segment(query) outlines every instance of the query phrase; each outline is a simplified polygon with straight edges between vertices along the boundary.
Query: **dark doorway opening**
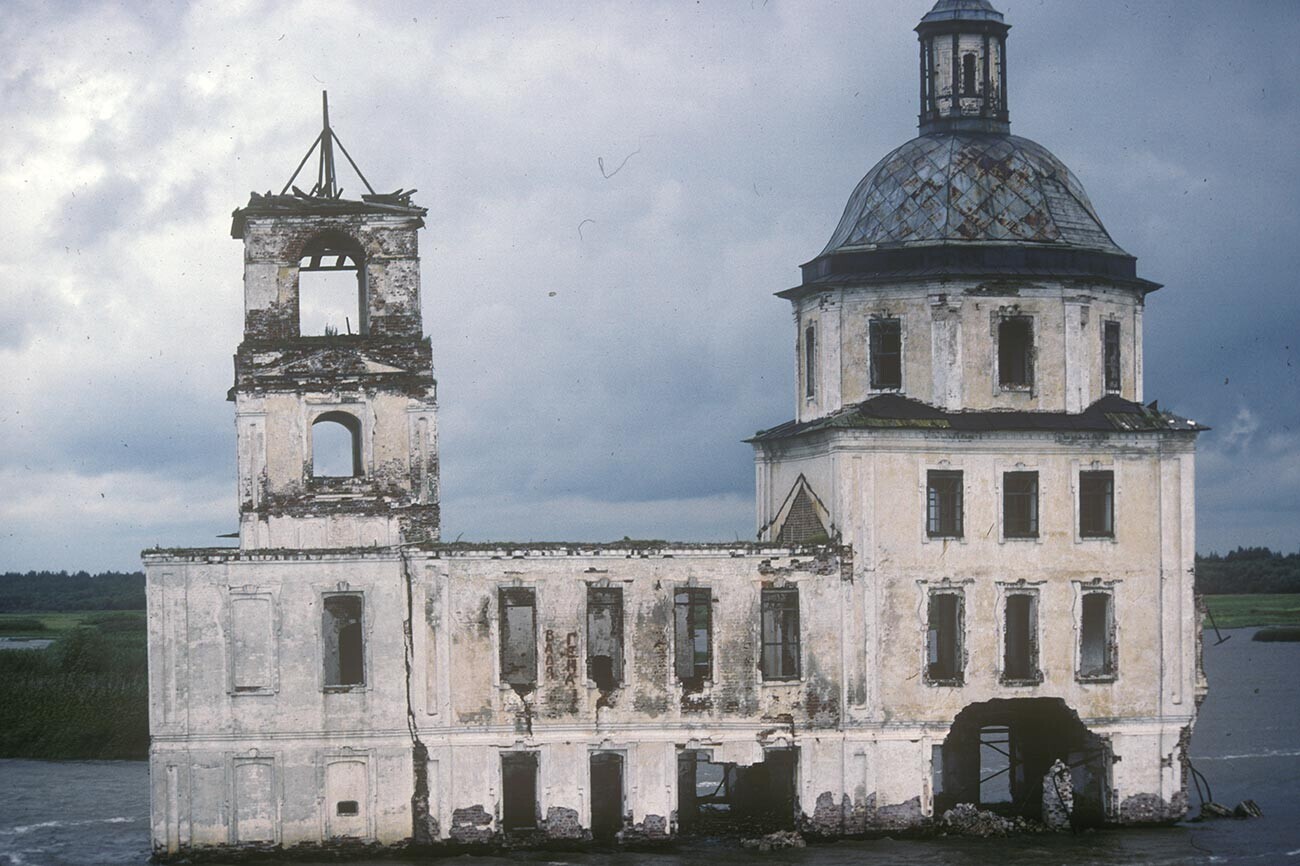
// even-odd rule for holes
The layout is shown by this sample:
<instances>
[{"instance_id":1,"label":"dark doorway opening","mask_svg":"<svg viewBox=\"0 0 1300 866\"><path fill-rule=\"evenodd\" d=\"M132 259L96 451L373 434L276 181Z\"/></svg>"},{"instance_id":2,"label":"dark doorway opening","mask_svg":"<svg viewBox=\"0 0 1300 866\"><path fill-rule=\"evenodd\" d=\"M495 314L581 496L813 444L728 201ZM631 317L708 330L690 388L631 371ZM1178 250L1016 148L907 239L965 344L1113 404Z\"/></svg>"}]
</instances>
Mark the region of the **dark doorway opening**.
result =
<instances>
[{"instance_id":1,"label":"dark doorway opening","mask_svg":"<svg viewBox=\"0 0 1300 866\"><path fill-rule=\"evenodd\" d=\"M678 821L682 832L700 835L709 835L740 830L748 832L768 832L793 828L796 801L795 790L796 749L769 749L764 752L764 761L747 766L730 763L714 763L710 752L702 750L682 750L678 759Z\"/></svg>"},{"instance_id":2,"label":"dark doorway opening","mask_svg":"<svg viewBox=\"0 0 1300 866\"><path fill-rule=\"evenodd\" d=\"M1041 819L1044 792L1043 778L1057 758L1070 767L1073 792L1072 826L1095 826L1106 822L1111 764L1109 742L1088 730L1063 700L1052 698L1026 698L992 701L970 705L959 713L945 742L934 750L934 803L936 815L964 802L999 813Z\"/></svg>"},{"instance_id":3,"label":"dark doorway opening","mask_svg":"<svg viewBox=\"0 0 1300 866\"><path fill-rule=\"evenodd\" d=\"M623 773L624 759L620 753L594 753L590 759L591 797L591 829L594 839L603 842L612 842L621 830L623 822Z\"/></svg>"},{"instance_id":4,"label":"dark doorway opening","mask_svg":"<svg viewBox=\"0 0 1300 866\"><path fill-rule=\"evenodd\" d=\"M537 827L537 781L538 761L536 752L507 752L501 754L503 787L502 804L502 825L504 830L531 829Z\"/></svg>"}]
</instances>

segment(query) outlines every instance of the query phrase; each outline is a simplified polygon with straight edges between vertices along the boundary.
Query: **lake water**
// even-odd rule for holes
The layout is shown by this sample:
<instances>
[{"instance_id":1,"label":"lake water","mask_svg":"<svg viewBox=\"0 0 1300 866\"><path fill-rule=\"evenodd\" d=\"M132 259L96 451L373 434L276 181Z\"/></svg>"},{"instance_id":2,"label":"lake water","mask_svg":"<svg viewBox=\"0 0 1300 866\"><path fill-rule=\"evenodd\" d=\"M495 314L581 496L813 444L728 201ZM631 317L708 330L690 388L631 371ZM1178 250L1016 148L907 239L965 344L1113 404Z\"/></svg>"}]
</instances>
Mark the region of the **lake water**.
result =
<instances>
[{"instance_id":1,"label":"lake water","mask_svg":"<svg viewBox=\"0 0 1300 866\"><path fill-rule=\"evenodd\" d=\"M1192 744L1193 762L1211 783L1215 800L1229 806L1250 797L1265 811L1262 819L1224 820L1157 829L1106 830L1077 835L1037 836L1006 840L946 839L903 841L889 839L821 845L758 856L724 844L702 844L663 854L521 854L510 857L459 858L471 866L524 863L658 866L672 864L738 864L756 861L814 866L848 866L852 864L952 864L956 866L1026 866L1032 864L1180 866L1184 864L1300 864L1300 647L1300 643L1257 643L1250 640L1253 629L1239 629L1226 644L1215 646L1210 633L1204 654L1212 692L1203 707ZM93 866L97 864L145 864L149 857L147 765L141 762L59 762L0 760L0 866Z\"/></svg>"}]
</instances>

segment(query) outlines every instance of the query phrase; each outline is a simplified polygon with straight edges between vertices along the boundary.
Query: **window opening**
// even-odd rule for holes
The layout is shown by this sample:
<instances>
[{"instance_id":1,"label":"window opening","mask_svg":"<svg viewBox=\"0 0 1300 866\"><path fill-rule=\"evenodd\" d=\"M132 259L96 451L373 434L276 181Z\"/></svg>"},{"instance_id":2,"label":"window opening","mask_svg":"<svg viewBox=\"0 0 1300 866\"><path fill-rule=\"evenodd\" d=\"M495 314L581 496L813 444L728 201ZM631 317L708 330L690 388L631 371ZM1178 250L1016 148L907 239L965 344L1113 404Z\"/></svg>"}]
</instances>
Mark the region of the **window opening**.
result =
<instances>
[{"instance_id":1,"label":"window opening","mask_svg":"<svg viewBox=\"0 0 1300 866\"><path fill-rule=\"evenodd\" d=\"M966 53L962 60L963 68L962 79L963 77L962 96L972 97L977 95L976 76L976 55L972 53Z\"/></svg>"},{"instance_id":2,"label":"window opening","mask_svg":"<svg viewBox=\"0 0 1300 866\"><path fill-rule=\"evenodd\" d=\"M1001 319L998 326L998 361L999 383L1002 388L1030 388L1033 383L1033 372L1032 351L1033 347L1032 328L1032 320L1028 317L1012 317Z\"/></svg>"},{"instance_id":3,"label":"window opening","mask_svg":"<svg viewBox=\"0 0 1300 866\"><path fill-rule=\"evenodd\" d=\"M675 666L677 679L689 687L699 688L711 675L711 590L707 588L678 588L675 593Z\"/></svg>"},{"instance_id":4,"label":"window opening","mask_svg":"<svg viewBox=\"0 0 1300 866\"><path fill-rule=\"evenodd\" d=\"M363 475L361 448L361 427L359 419L347 412L325 412L312 421L312 478L323 478L357 477Z\"/></svg>"},{"instance_id":5,"label":"window opening","mask_svg":"<svg viewBox=\"0 0 1300 866\"><path fill-rule=\"evenodd\" d=\"M623 593L621 588L589 587L587 597L587 627L588 677L604 692L618 687L622 681L623 657Z\"/></svg>"},{"instance_id":6,"label":"window opening","mask_svg":"<svg viewBox=\"0 0 1300 866\"><path fill-rule=\"evenodd\" d=\"M530 588L500 588L498 592L500 631L500 659L501 681L514 687L521 695L534 688L537 680L537 645L535 591Z\"/></svg>"},{"instance_id":7,"label":"window opening","mask_svg":"<svg viewBox=\"0 0 1300 866\"><path fill-rule=\"evenodd\" d=\"M324 668L324 683L326 687L348 687L364 685L363 599L358 595L335 595L326 597L323 604Z\"/></svg>"},{"instance_id":8,"label":"window opening","mask_svg":"<svg viewBox=\"0 0 1300 866\"><path fill-rule=\"evenodd\" d=\"M816 336L814 327L810 325L806 328L804 336L804 346L805 356L804 360L805 378L805 397L810 398L815 397L816 389Z\"/></svg>"},{"instance_id":9,"label":"window opening","mask_svg":"<svg viewBox=\"0 0 1300 866\"><path fill-rule=\"evenodd\" d=\"M963 673L962 652L963 610L962 595L950 592L934 592L929 595L927 642L927 680L932 683L947 685L961 685Z\"/></svg>"},{"instance_id":10,"label":"window opening","mask_svg":"<svg viewBox=\"0 0 1300 866\"><path fill-rule=\"evenodd\" d=\"M1004 725L982 727L979 732L979 757L980 761L979 792L980 806L1009 803L1012 801L1012 780L1013 766L1010 729Z\"/></svg>"},{"instance_id":11,"label":"window opening","mask_svg":"<svg viewBox=\"0 0 1300 866\"><path fill-rule=\"evenodd\" d=\"M341 816L357 816L359 813L359 805L358 801L352 800L339 801L336 805L336 815Z\"/></svg>"},{"instance_id":12,"label":"window opening","mask_svg":"<svg viewBox=\"0 0 1300 866\"><path fill-rule=\"evenodd\" d=\"M963 475L961 471L929 470L927 474L927 532L930 537L945 537L960 538L963 534Z\"/></svg>"},{"instance_id":13,"label":"window opening","mask_svg":"<svg viewBox=\"0 0 1300 866\"><path fill-rule=\"evenodd\" d=\"M591 829L594 838L601 841L612 841L623 827L623 755L616 753L602 752L590 756L591 803Z\"/></svg>"},{"instance_id":14,"label":"window opening","mask_svg":"<svg viewBox=\"0 0 1300 866\"><path fill-rule=\"evenodd\" d=\"M1105 391L1110 392L1119 392L1121 388L1121 346L1120 339L1121 333L1120 322L1111 320L1104 323L1104 369Z\"/></svg>"},{"instance_id":15,"label":"window opening","mask_svg":"<svg viewBox=\"0 0 1300 866\"><path fill-rule=\"evenodd\" d=\"M1079 490L1080 536L1089 538L1102 537L1113 537L1114 531L1113 471L1081 471L1079 477Z\"/></svg>"},{"instance_id":16,"label":"window opening","mask_svg":"<svg viewBox=\"0 0 1300 866\"><path fill-rule=\"evenodd\" d=\"M1039 679L1037 635L1037 608L1036 599L1032 593L1014 593L1006 596L1005 609L1004 658L1003 671L1004 679L1010 681L1035 682Z\"/></svg>"},{"instance_id":17,"label":"window opening","mask_svg":"<svg viewBox=\"0 0 1300 866\"><path fill-rule=\"evenodd\" d=\"M763 762L745 766L729 763L714 763L709 752L700 750L683 750L678 753L678 820L683 830L704 835L739 828L751 833L755 830L777 830L793 826L796 752L792 749L765 750Z\"/></svg>"},{"instance_id":18,"label":"window opening","mask_svg":"<svg viewBox=\"0 0 1300 866\"><path fill-rule=\"evenodd\" d=\"M365 294L363 257L355 241L343 235L328 234L312 239L304 250L299 265L299 332L301 336L329 336L366 333L368 329Z\"/></svg>"},{"instance_id":19,"label":"window opening","mask_svg":"<svg viewBox=\"0 0 1300 866\"><path fill-rule=\"evenodd\" d=\"M1080 646L1080 678L1110 678L1115 672L1112 639L1113 621L1112 602L1110 593L1094 592L1083 594L1081 607Z\"/></svg>"},{"instance_id":20,"label":"window opening","mask_svg":"<svg viewBox=\"0 0 1300 866\"><path fill-rule=\"evenodd\" d=\"M799 599L797 587L765 588L761 590L761 633L762 647L760 667L764 680L791 680L800 678L800 658Z\"/></svg>"},{"instance_id":21,"label":"window opening","mask_svg":"<svg viewBox=\"0 0 1300 866\"><path fill-rule=\"evenodd\" d=\"M1004 537L1013 538L1033 538L1038 536L1038 472L1004 472L1003 483L1003 525Z\"/></svg>"},{"instance_id":22,"label":"window opening","mask_svg":"<svg viewBox=\"0 0 1300 866\"><path fill-rule=\"evenodd\" d=\"M896 318L879 318L870 320L869 331L870 355L870 376L872 389L901 389L901 321Z\"/></svg>"},{"instance_id":23,"label":"window opening","mask_svg":"<svg viewBox=\"0 0 1300 866\"><path fill-rule=\"evenodd\" d=\"M505 752L501 754L502 776L502 826L505 831L537 827L537 785L538 757L536 752Z\"/></svg>"}]
</instances>

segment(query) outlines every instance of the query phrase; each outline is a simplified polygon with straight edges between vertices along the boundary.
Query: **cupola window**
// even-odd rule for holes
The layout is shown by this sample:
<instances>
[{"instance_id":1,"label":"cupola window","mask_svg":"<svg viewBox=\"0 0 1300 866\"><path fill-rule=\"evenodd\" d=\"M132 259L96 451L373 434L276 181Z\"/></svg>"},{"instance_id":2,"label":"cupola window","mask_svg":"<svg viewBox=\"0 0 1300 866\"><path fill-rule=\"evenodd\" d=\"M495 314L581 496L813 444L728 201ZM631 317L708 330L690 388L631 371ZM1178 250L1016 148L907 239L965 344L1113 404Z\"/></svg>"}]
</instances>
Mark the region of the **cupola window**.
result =
<instances>
[{"instance_id":1,"label":"cupola window","mask_svg":"<svg viewBox=\"0 0 1300 866\"><path fill-rule=\"evenodd\" d=\"M976 74L976 55L973 53L966 53L962 59L962 85L961 96L973 97L977 95Z\"/></svg>"},{"instance_id":2,"label":"cupola window","mask_svg":"<svg viewBox=\"0 0 1300 866\"><path fill-rule=\"evenodd\" d=\"M1003 318L998 325L998 380L1001 387L1007 389L1029 389L1033 383L1033 331L1031 318L1022 316Z\"/></svg>"},{"instance_id":3,"label":"cupola window","mask_svg":"<svg viewBox=\"0 0 1300 866\"><path fill-rule=\"evenodd\" d=\"M805 398L812 399L816 393L816 334L814 326L810 325L804 331L804 362Z\"/></svg>"}]
</instances>

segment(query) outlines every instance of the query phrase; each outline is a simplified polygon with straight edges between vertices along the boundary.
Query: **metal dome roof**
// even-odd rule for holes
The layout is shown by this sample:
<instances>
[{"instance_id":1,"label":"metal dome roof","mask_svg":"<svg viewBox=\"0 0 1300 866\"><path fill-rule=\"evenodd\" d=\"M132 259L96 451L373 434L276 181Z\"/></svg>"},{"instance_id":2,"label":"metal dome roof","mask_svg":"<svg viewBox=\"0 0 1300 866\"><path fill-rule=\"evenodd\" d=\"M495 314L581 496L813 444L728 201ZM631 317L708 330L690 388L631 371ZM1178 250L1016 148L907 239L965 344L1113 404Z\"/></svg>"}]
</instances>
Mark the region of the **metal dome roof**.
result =
<instances>
[{"instance_id":1,"label":"metal dome roof","mask_svg":"<svg viewBox=\"0 0 1300 866\"><path fill-rule=\"evenodd\" d=\"M1003 243L1040 244L1128 255L1110 239L1079 181L1061 161L1038 143L1018 136L963 133L935 133L912 139L885 157L859 182L829 243L819 256L840 252L917 246Z\"/></svg>"},{"instance_id":2,"label":"metal dome roof","mask_svg":"<svg viewBox=\"0 0 1300 866\"><path fill-rule=\"evenodd\" d=\"M922 19L922 23L945 20L989 20L1003 22L1003 15L992 6L988 0L938 0L934 7Z\"/></svg>"}]
</instances>

